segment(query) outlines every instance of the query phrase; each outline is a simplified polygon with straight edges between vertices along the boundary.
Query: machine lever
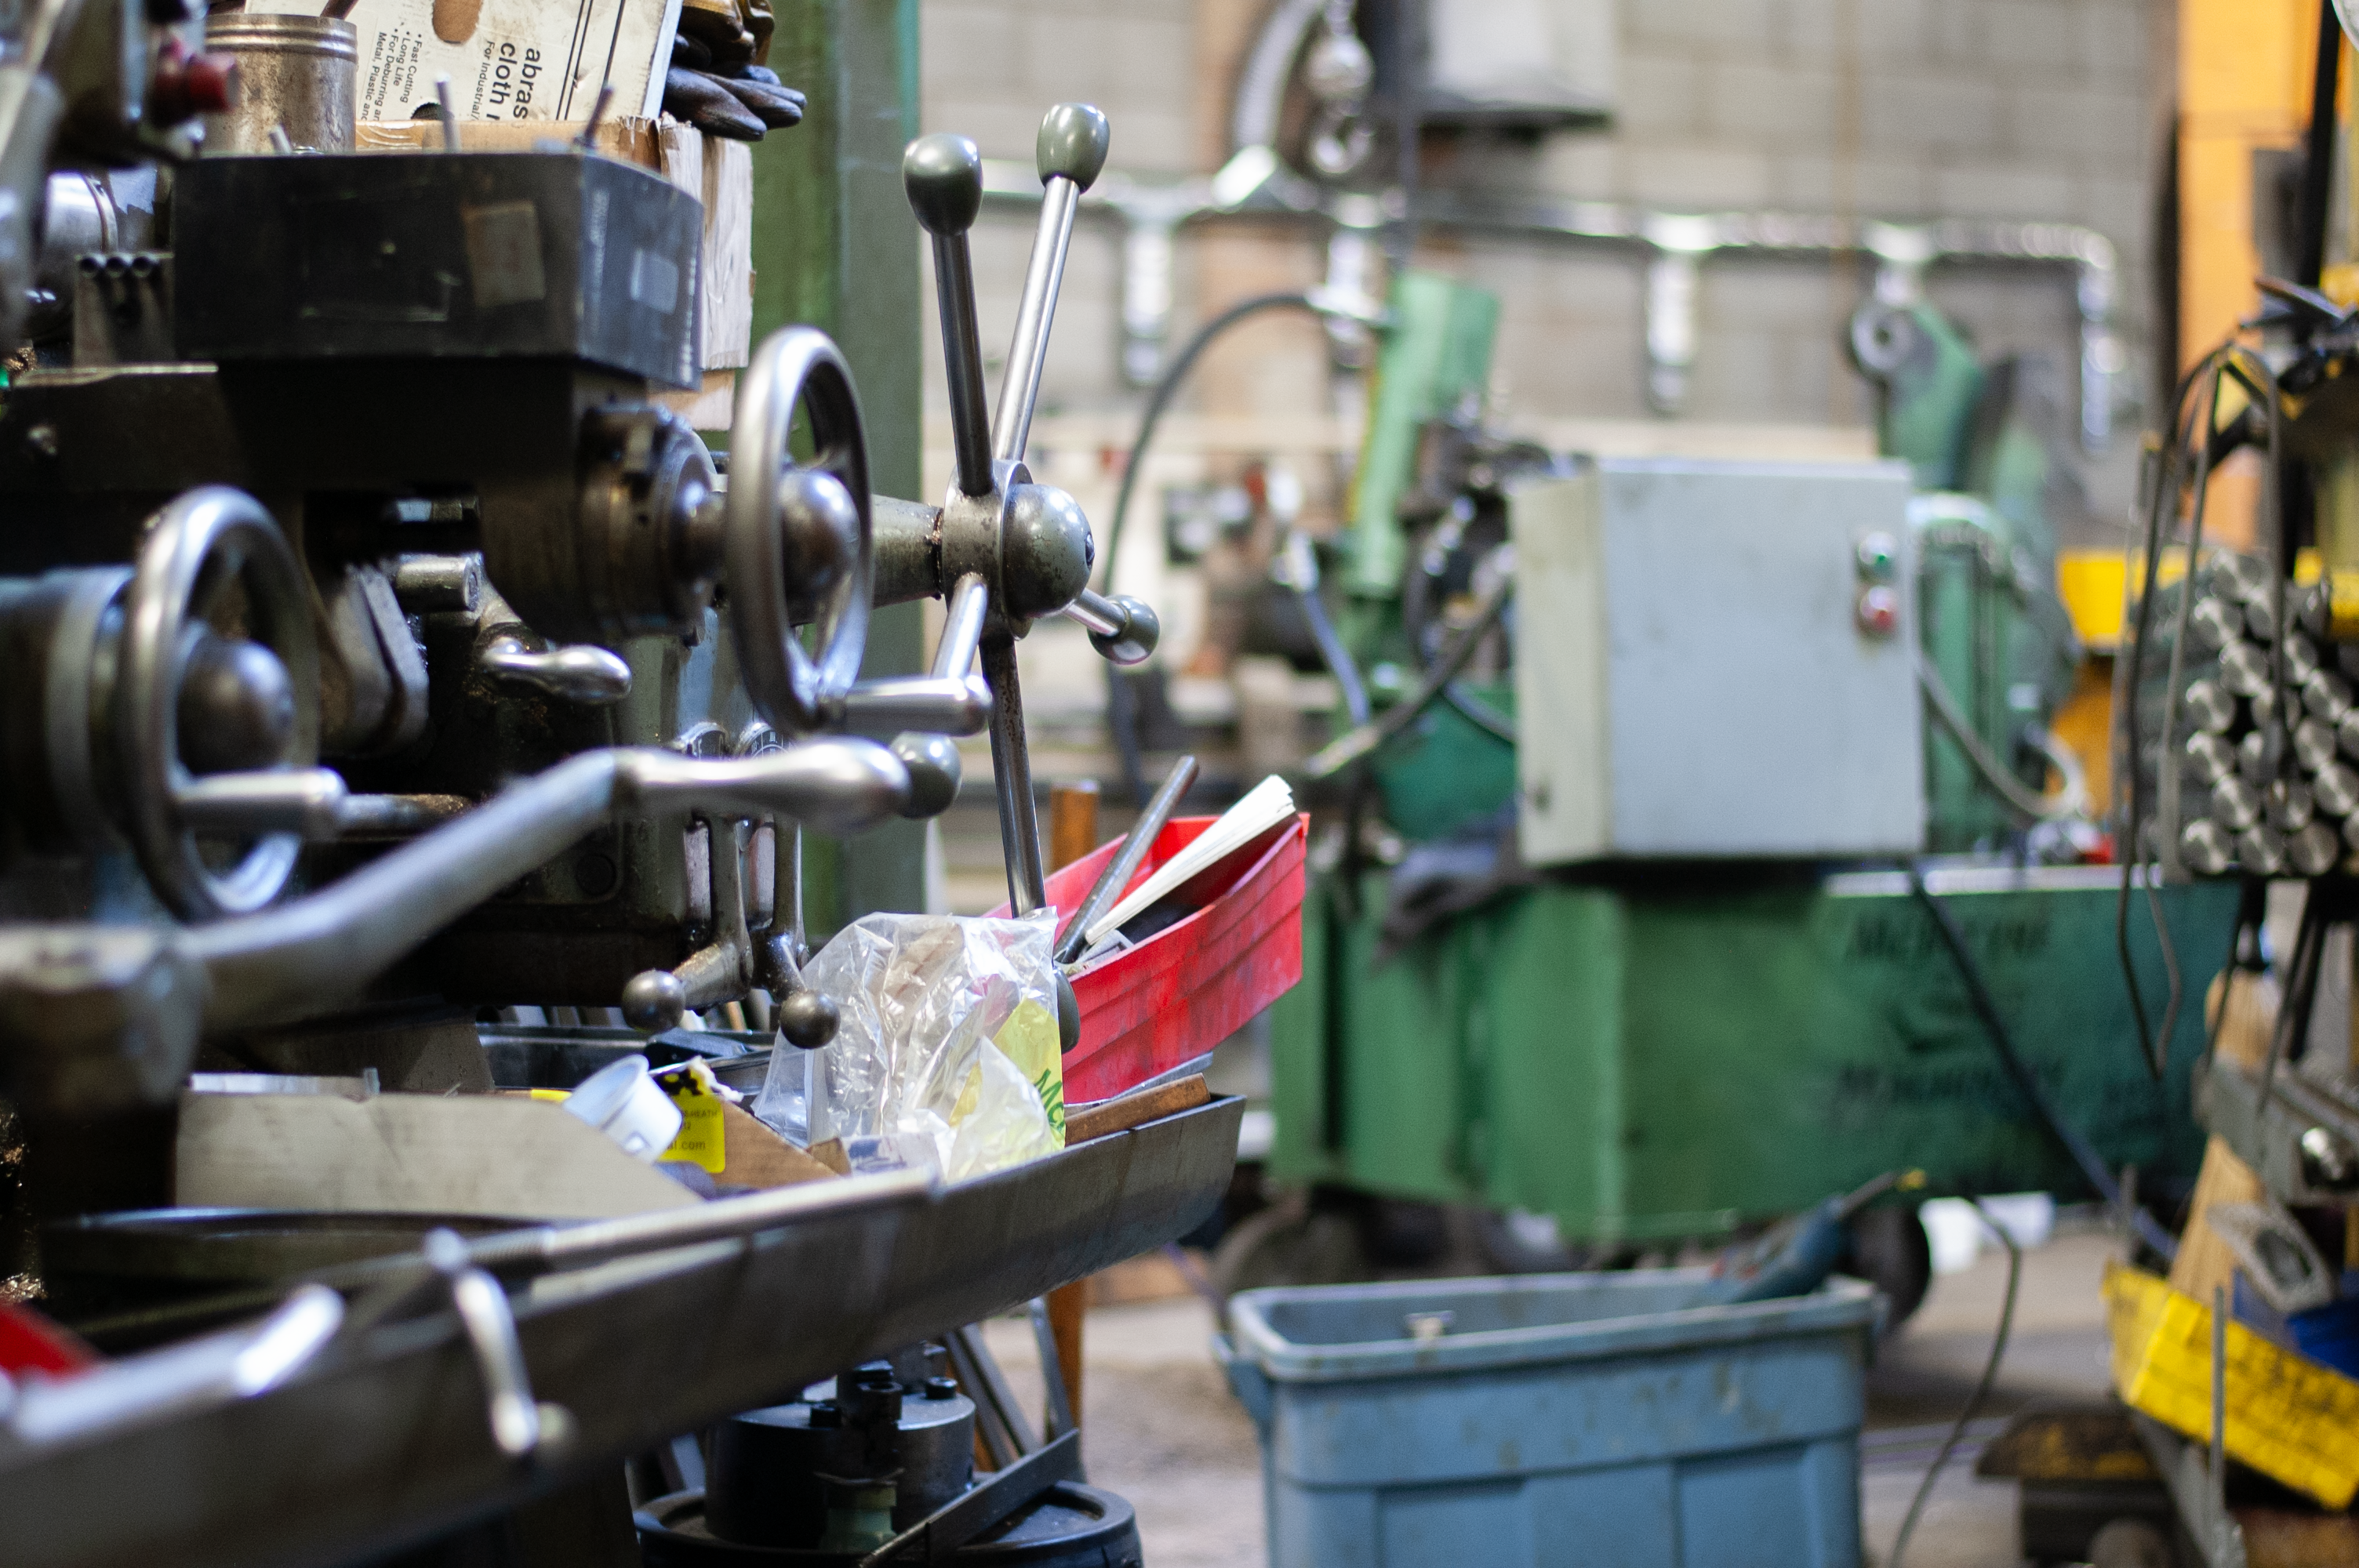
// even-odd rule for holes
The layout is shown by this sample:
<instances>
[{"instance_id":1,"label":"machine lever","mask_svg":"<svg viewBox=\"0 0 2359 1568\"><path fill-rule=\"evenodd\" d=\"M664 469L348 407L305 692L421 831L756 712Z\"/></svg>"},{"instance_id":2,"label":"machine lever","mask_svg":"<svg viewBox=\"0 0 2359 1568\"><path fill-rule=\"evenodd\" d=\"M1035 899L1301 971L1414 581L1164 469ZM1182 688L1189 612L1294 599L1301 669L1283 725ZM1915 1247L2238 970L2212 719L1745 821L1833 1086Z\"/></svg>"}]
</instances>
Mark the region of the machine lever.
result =
<instances>
[{"instance_id":1,"label":"machine lever","mask_svg":"<svg viewBox=\"0 0 2359 1568\"><path fill-rule=\"evenodd\" d=\"M882 736L913 729L962 736L980 732L987 722L992 695L975 676L921 676L888 677L862 682L847 695L842 706L841 726L851 732Z\"/></svg>"},{"instance_id":2,"label":"machine lever","mask_svg":"<svg viewBox=\"0 0 2359 1568\"><path fill-rule=\"evenodd\" d=\"M293 833L309 839L333 838L342 830L342 814L348 796L343 778L329 768L315 768L212 774L177 785L173 802L182 824L191 832L255 834L277 832Z\"/></svg>"},{"instance_id":3,"label":"machine lever","mask_svg":"<svg viewBox=\"0 0 2359 1568\"><path fill-rule=\"evenodd\" d=\"M620 656L606 649L585 644L542 651L530 650L518 637L504 636L494 639L483 651L478 661L486 673L497 680L525 686L586 706L607 706L624 699L632 688L631 668Z\"/></svg>"},{"instance_id":4,"label":"machine lever","mask_svg":"<svg viewBox=\"0 0 2359 1568\"><path fill-rule=\"evenodd\" d=\"M965 495L979 497L995 493L990 430L986 418L979 332L968 232L979 212L983 188L981 156L974 143L964 137L940 132L919 138L909 145L903 161L904 188L915 214L930 237L950 390L957 487Z\"/></svg>"},{"instance_id":5,"label":"machine lever","mask_svg":"<svg viewBox=\"0 0 2359 1568\"><path fill-rule=\"evenodd\" d=\"M990 608L988 587L980 574L970 573L959 579L949 597L946 618L932 670L936 677L963 678L971 672Z\"/></svg>"},{"instance_id":6,"label":"machine lever","mask_svg":"<svg viewBox=\"0 0 2359 1568\"><path fill-rule=\"evenodd\" d=\"M994 424L995 457L1006 461L1023 461L1044 366L1045 356L1080 199L1103 170L1111 141L1107 118L1093 105L1069 102L1053 107L1043 120L1036 144L1038 169L1044 187L1043 202Z\"/></svg>"},{"instance_id":7,"label":"machine lever","mask_svg":"<svg viewBox=\"0 0 2359 1568\"><path fill-rule=\"evenodd\" d=\"M1103 596L1085 588L1065 606L1062 613L1088 630L1093 646L1112 664L1127 666L1143 663L1151 656L1159 640L1159 618L1147 602L1131 596Z\"/></svg>"}]
</instances>

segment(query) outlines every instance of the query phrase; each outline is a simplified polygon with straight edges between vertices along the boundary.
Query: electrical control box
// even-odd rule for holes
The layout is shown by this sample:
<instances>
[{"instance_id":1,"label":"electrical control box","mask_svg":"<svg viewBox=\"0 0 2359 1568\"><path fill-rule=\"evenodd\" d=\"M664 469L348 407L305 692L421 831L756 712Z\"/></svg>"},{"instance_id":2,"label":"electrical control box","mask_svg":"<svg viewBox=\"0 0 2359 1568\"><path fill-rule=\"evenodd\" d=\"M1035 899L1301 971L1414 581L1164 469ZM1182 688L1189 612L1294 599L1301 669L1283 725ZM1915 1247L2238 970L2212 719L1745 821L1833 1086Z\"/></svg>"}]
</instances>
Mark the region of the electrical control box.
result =
<instances>
[{"instance_id":1,"label":"electrical control box","mask_svg":"<svg viewBox=\"0 0 2359 1568\"><path fill-rule=\"evenodd\" d=\"M1917 853L1925 837L1923 715L1915 680L1908 468L1900 462L1788 464L1662 459L1608 459L1513 489L1508 504L1516 569L1516 648L1521 854L1533 866L1625 858L1832 858Z\"/></svg>"}]
</instances>

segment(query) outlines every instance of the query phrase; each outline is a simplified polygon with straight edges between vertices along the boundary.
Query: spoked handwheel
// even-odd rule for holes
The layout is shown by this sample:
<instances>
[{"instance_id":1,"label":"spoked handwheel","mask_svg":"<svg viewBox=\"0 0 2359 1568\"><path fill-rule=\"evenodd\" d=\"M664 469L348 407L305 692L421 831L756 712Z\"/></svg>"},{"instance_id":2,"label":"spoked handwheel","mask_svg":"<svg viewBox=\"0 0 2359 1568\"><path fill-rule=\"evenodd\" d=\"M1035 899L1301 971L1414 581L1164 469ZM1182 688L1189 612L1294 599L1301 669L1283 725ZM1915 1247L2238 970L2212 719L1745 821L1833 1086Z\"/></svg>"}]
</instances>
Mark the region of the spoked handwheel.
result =
<instances>
[{"instance_id":1,"label":"spoked handwheel","mask_svg":"<svg viewBox=\"0 0 2359 1568\"><path fill-rule=\"evenodd\" d=\"M733 635L744 681L756 711L783 737L810 733L832 724L860 673L873 594L873 522L868 464L856 393L847 366L832 340L815 329L795 325L765 340L743 379L734 427L725 517L725 565ZM798 460L789 445L799 406L808 421L812 456ZM796 632L797 623L817 623L816 652L807 651Z\"/></svg>"}]
</instances>

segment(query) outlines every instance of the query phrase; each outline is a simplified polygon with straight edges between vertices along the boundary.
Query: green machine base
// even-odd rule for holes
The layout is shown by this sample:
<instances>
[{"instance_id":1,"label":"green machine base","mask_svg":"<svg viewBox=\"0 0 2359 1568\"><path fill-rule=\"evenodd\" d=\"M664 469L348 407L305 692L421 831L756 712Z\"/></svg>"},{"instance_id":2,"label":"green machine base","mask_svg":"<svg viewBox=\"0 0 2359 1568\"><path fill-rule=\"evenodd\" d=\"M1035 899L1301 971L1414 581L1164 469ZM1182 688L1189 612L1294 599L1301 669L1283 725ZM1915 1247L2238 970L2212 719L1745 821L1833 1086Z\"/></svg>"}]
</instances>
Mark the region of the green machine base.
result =
<instances>
[{"instance_id":1,"label":"green machine base","mask_svg":"<svg viewBox=\"0 0 2359 1568\"><path fill-rule=\"evenodd\" d=\"M1569 1240L1703 1238L1799 1208L1896 1166L1925 1169L1933 1193L2043 1190L2084 1196L2084 1182L2020 1097L1975 1016L1931 920L1898 872L1740 872L1723 865L1606 881L1527 886L1448 922L1381 966L1373 964L1386 886L1371 874L1355 914L1329 878L1305 901L1304 981L1272 1009L1273 1177L1397 1196L1549 1214ZM2190 1109L2188 1071L2203 1046L2201 997L2225 959L2239 894L2232 883L2169 887L2161 893L2186 990L2161 1083L2146 1068L2115 954L2116 870L1952 868L1930 879L1965 932L2022 1055L2055 1102L2114 1168L2136 1163L2146 1179L2192 1180L2203 1142ZM2158 1018L2164 988L2160 947L2141 897L2133 907L2132 950Z\"/></svg>"}]
</instances>

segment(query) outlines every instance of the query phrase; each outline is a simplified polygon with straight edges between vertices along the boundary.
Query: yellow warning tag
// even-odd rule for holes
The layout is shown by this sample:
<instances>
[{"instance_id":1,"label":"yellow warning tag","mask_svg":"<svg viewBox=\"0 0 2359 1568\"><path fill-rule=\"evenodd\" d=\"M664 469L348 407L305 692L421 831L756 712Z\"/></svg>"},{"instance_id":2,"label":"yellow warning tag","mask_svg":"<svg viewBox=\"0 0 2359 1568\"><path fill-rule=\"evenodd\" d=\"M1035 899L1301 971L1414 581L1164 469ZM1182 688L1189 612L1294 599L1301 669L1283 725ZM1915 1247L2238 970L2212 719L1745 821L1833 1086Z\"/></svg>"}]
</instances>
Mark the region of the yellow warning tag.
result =
<instances>
[{"instance_id":1,"label":"yellow warning tag","mask_svg":"<svg viewBox=\"0 0 2359 1568\"><path fill-rule=\"evenodd\" d=\"M721 1174L725 1163L724 1118L711 1070L700 1062L690 1062L684 1066L662 1073L656 1080L683 1114L681 1130L661 1158L695 1162L710 1173Z\"/></svg>"}]
</instances>

